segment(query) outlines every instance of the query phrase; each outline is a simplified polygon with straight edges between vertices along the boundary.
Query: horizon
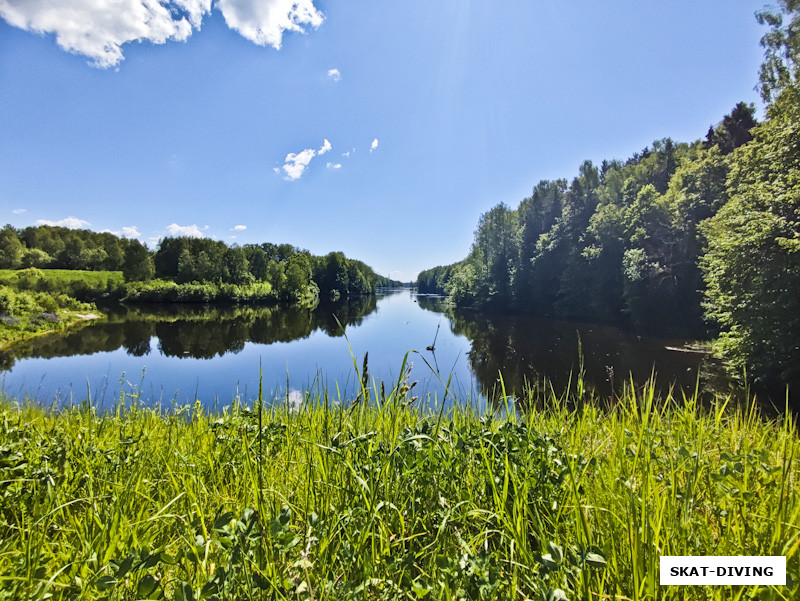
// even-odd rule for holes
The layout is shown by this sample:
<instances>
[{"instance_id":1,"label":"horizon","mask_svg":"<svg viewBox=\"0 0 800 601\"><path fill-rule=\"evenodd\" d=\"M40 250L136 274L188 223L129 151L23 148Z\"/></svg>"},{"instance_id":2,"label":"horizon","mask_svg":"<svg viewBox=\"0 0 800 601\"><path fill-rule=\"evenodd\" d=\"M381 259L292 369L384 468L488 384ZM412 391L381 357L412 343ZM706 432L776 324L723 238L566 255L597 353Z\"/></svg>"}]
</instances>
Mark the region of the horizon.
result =
<instances>
[{"instance_id":1,"label":"horizon","mask_svg":"<svg viewBox=\"0 0 800 601\"><path fill-rule=\"evenodd\" d=\"M421 270L458 261L467 255L479 216L501 201L515 208L541 179L572 179L583 160L624 159L662 137L688 143L700 138L741 100L763 108L756 91L764 30L753 16L763 2L747 2L721 10L709 0L654 7L626 1L610 7L581 2L571 6L533 6L517 1L502 12L470 2L393 6L315 2L287 3L270 0L261 13L247 0L161 3L175 9L144 29L135 10L85 15L104 25L89 31L81 23L49 18L38 1L18 7L0 0L0 176L6 184L0 196L2 219L15 227L49 224L79 227L137 238L151 247L168 235L208 236L231 244L288 243L321 256L338 250L395 280L414 281ZM140 6L139 0L126 0L126 8ZM66 0L63 11L78 4Z\"/></svg>"}]
</instances>

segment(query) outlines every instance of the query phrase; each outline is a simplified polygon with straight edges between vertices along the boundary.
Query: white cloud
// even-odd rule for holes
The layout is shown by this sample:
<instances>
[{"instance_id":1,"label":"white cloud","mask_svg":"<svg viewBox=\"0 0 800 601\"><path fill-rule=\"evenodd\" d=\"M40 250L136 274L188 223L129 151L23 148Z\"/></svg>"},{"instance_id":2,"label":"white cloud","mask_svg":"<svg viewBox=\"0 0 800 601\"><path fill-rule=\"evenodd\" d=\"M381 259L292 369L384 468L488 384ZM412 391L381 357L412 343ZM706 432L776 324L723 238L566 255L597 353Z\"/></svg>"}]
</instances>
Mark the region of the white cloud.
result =
<instances>
[{"instance_id":1,"label":"white cloud","mask_svg":"<svg viewBox=\"0 0 800 601\"><path fill-rule=\"evenodd\" d=\"M122 46L133 41L148 41L155 44L163 44L170 40L185 41L211 11L212 0L0 0L0 16L13 26L43 34L54 34L57 44L64 50L89 57L95 66L103 68L116 66L124 59ZM305 26L320 27L324 16L315 7L312 0L216 0L215 5L222 13L228 26L256 44L280 48L284 31L305 32Z\"/></svg>"},{"instance_id":2,"label":"white cloud","mask_svg":"<svg viewBox=\"0 0 800 601\"><path fill-rule=\"evenodd\" d=\"M270 45L279 50L282 43L282 35L284 31L304 32L307 25L316 28L322 24L323 16L315 7L312 0L217 0L216 6L222 13L228 26L237 31L247 39L261 46Z\"/></svg>"},{"instance_id":3,"label":"white cloud","mask_svg":"<svg viewBox=\"0 0 800 601\"><path fill-rule=\"evenodd\" d=\"M35 224L42 225L64 227L72 229L80 229L90 225L90 222L69 215L68 217L57 221L45 220L37 220Z\"/></svg>"},{"instance_id":4,"label":"white cloud","mask_svg":"<svg viewBox=\"0 0 800 601\"><path fill-rule=\"evenodd\" d=\"M372 142L370 148L370 153L371 153L376 149L377 149L379 143L377 138L375 138Z\"/></svg>"},{"instance_id":5,"label":"white cloud","mask_svg":"<svg viewBox=\"0 0 800 601\"><path fill-rule=\"evenodd\" d=\"M195 224L183 226L173 223L166 227L168 234L174 237L189 237L202 238L204 235L199 227Z\"/></svg>"},{"instance_id":6,"label":"white cloud","mask_svg":"<svg viewBox=\"0 0 800 601\"><path fill-rule=\"evenodd\" d=\"M285 179L292 181L296 180L300 178L310 162L312 158L316 155L316 151L312 149L306 149L298 153L290 153L286 156L285 163L282 167L285 173Z\"/></svg>"},{"instance_id":7,"label":"white cloud","mask_svg":"<svg viewBox=\"0 0 800 601\"><path fill-rule=\"evenodd\" d=\"M304 400L304 395L302 391L298 390L290 390L282 396L277 396L276 394L275 401L277 402L284 403L288 404L290 408L295 409L299 408L302 404Z\"/></svg>"},{"instance_id":8,"label":"white cloud","mask_svg":"<svg viewBox=\"0 0 800 601\"><path fill-rule=\"evenodd\" d=\"M235 225L232 229L231 231L243 231L247 229L247 226L245 225Z\"/></svg>"},{"instance_id":9,"label":"white cloud","mask_svg":"<svg viewBox=\"0 0 800 601\"><path fill-rule=\"evenodd\" d=\"M335 163L328 162L326 166L328 168L335 169L339 169L343 166L339 163Z\"/></svg>"},{"instance_id":10,"label":"white cloud","mask_svg":"<svg viewBox=\"0 0 800 601\"><path fill-rule=\"evenodd\" d=\"M142 234L138 230L136 226L124 226L119 230L115 231L107 229L101 230L101 232L106 232L111 233L119 237L132 239L141 237Z\"/></svg>"},{"instance_id":11,"label":"white cloud","mask_svg":"<svg viewBox=\"0 0 800 601\"><path fill-rule=\"evenodd\" d=\"M22 208L17 208L19 209L14 209L13 208L12 213L16 215L22 214L26 212L26 209Z\"/></svg>"},{"instance_id":12,"label":"white cloud","mask_svg":"<svg viewBox=\"0 0 800 601\"><path fill-rule=\"evenodd\" d=\"M330 151L332 146L328 139L324 139L322 145L318 150L310 149L305 149L298 153L290 153L286 156L282 169L285 174L284 178L288 181L293 181L300 178L308 166L310 162L315 156L322 155ZM279 173L278 169L274 168L275 173Z\"/></svg>"},{"instance_id":13,"label":"white cloud","mask_svg":"<svg viewBox=\"0 0 800 601\"><path fill-rule=\"evenodd\" d=\"M328 70L327 74L329 78L335 81L339 81L341 79L341 75L340 71L336 68L333 68Z\"/></svg>"},{"instance_id":14,"label":"white cloud","mask_svg":"<svg viewBox=\"0 0 800 601\"><path fill-rule=\"evenodd\" d=\"M138 238L142 235L135 226L122 226L121 231L122 237L129 238Z\"/></svg>"}]
</instances>

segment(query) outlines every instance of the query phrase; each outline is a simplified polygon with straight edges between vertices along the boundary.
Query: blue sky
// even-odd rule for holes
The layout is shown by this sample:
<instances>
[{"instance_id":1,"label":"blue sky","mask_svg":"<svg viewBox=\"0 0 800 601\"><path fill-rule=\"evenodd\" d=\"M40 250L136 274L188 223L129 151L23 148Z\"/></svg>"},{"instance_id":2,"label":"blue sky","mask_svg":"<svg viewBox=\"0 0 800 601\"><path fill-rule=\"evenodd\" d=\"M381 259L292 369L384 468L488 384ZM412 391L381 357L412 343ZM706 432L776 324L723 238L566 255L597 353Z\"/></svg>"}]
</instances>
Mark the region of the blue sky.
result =
<instances>
[{"instance_id":1,"label":"blue sky","mask_svg":"<svg viewBox=\"0 0 800 601\"><path fill-rule=\"evenodd\" d=\"M636 1L410 1L172 0L121 0L111 12L109 0L61 0L52 11L48 0L0 0L0 222L20 227L44 222L65 223L137 236L153 248L159 238L174 232L212 236L230 243L288 242L321 255L338 249L397 279L410 280L422 269L459 260L467 254L479 215L501 201L515 207L539 180L574 176L583 159L626 158L662 136L688 142L701 136L739 101L755 102L762 30L753 16L763 2L706 0Z\"/></svg>"}]
</instances>

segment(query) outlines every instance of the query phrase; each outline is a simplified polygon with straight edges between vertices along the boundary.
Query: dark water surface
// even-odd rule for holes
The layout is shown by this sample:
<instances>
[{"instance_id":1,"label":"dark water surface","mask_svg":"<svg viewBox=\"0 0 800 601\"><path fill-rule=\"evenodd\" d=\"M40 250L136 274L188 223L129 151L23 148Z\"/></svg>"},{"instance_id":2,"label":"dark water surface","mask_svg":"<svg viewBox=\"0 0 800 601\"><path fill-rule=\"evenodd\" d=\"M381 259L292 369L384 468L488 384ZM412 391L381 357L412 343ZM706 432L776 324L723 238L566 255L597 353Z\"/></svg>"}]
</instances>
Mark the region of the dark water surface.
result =
<instances>
[{"instance_id":1,"label":"dark water surface","mask_svg":"<svg viewBox=\"0 0 800 601\"><path fill-rule=\"evenodd\" d=\"M326 385L330 394L352 400L358 388L351 348L360 369L367 351L370 378L390 385L398 381L405 353L413 364L410 381L419 381L414 390L424 400L427 395L442 400L445 381L451 376L451 388L462 400L467 393L480 404L500 391L500 372L506 392L513 396L527 384L549 378L557 390L563 389L578 370L581 351L587 382L606 395L632 377L637 384L646 381L655 370L659 387L677 386L692 391L699 379L702 388L724 390L730 386L718 362L705 353L689 350L686 341L643 337L608 326L589 325L527 316L490 315L445 309L442 299L402 290L315 308L277 307L138 306L116 310L107 317L61 336L34 341L0 356L0 377L6 393L18 398L27 396L43 403L82 401L90 391L93 402L109 407L122 393L138 392L144 402L193 402L196 396L208 407L228 405L236 396L247 403L257 396L260 365L266 398L299 399L300 391ZM435 352L425 350L436 337Z\"/></svg>"}]
</instances>

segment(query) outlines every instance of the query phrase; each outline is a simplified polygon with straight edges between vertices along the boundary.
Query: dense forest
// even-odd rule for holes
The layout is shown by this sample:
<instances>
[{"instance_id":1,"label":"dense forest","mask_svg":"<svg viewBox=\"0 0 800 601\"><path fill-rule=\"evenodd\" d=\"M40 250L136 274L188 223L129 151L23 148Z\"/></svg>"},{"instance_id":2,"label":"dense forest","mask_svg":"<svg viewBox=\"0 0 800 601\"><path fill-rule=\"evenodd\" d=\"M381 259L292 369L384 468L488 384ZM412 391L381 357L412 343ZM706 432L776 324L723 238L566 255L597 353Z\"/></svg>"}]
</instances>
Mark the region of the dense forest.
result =
<instances>
[{"instance_id":1,"label":"dense forest","mask_svg":"<svg viewBox=\"0 0 800 601\"><path fill-rule=\"evenodd\" d=\"M137 240L123 239L112 234L42 225L18 230L8 225L0 231L0 269L54 269L104 271L121 271L129 286L122 289L128 300L214 300L220 298L237 301L243 291L258 291L249 298L272 298L282 300L295 300L318 297L333 300L343 297L371 294L376 288L400 284L377 274L365 263L345 257L341 252L332 252L324 256L317 256L288 244L263 243L259 245L231 246L211 239L182 237L162 239L153 253Z\"/></svg>"},{"instance_id":2,"label":"dense forest","mask_svg":"<svg viewBox=\"0 0 800 601\"><path fill-rule=\"evenodd\" d=\"M502 202L481 216L469 255L460 262L423 271L418 278L419 291L447 294L457 306L521 311L621 324L638 329L695 336L718 335L716 349L728 359L732 368L765 380L796 381L800 375L800 80L800 1L782 0L780 10L759 12L758 20L771 28L761 41L767 54L761 69L761 93L766 106L766 120L757 124L754 107L741 102L700 140L679 144L665 137L624 161L583 162L573 180L540 181L515 210Z\"/></svg>"}]
</instances>

